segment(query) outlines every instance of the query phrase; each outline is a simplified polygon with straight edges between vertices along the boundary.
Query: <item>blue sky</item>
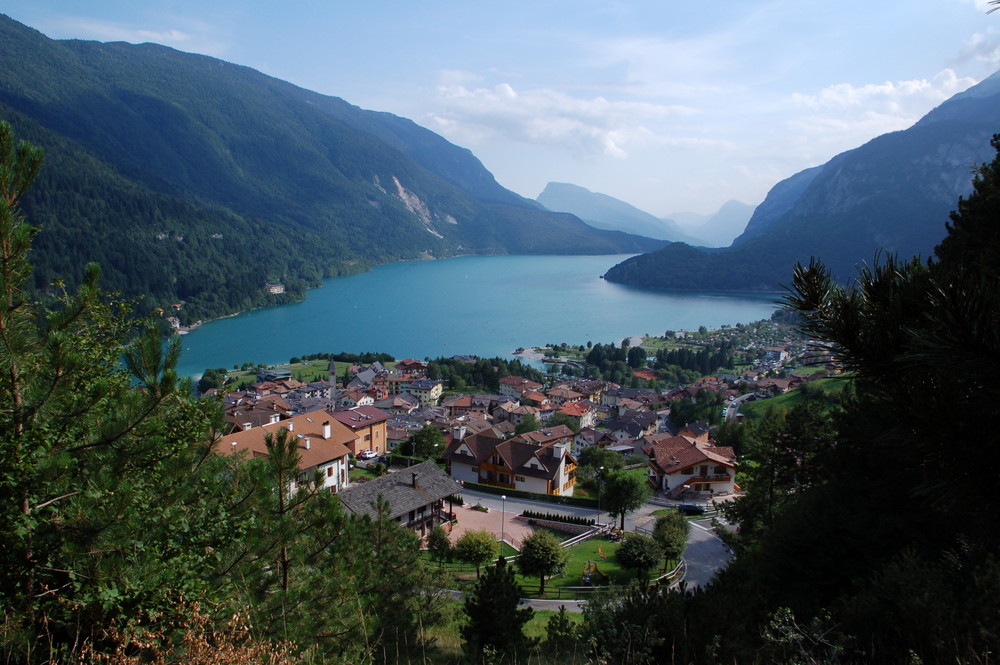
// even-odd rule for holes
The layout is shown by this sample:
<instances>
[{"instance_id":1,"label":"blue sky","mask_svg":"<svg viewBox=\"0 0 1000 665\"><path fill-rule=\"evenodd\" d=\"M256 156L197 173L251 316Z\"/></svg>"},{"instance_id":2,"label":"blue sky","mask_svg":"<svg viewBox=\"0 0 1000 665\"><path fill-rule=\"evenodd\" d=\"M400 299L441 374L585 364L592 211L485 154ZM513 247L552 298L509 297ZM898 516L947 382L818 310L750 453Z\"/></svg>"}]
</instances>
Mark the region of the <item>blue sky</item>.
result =
<instances>
[{"instance_id":1,"label":"blue sky","mask_svg":"<svg viewBox=\"0 0 1000 665\"><path fill-rule=\"evenodd\" d=\"M775 182L889 131L904 129L942 101L1000 69L1000 12L987 14L987 0L843 0L839 1L775 0L711 3L669 0L614 1L374 0L367 2L301 0L290 2L191 0L6 0L1 11L51 37L158 43L231 61L363 107L403 115L473 151L506 187L533 199L549 181L569 182L620 198L658 216L684 211L711 213L730 198L757 205Z\"/></svg>"}]
</instances>

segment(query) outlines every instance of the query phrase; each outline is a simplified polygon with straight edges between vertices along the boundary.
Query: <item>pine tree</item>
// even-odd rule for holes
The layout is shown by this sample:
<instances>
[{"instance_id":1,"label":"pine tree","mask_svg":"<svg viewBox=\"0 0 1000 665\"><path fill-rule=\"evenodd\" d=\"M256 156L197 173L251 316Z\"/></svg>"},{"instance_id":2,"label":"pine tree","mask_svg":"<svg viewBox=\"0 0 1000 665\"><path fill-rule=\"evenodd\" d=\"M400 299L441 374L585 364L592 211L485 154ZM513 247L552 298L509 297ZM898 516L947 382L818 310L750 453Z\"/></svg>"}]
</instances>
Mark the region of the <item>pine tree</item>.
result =
<instances>
[{"instance_id":1,"label":"pine tree","mask_svg":"<svg viewBox=\"0 0 1000 665\"><path fill-rule=\"evenodd\" d=\"M83 283L74 294L64 290L58 282L49 287L57 296L48 307L37 301L26 288L31 275L28 254L35 229L26 224L18 205L41 166L42 152L24 143L16 146L10 126L0 122L0 544L0 604L17 630L6 631L4 638L24 641L7 647L10 652L29 651L43 640L55 653L101 635L107 628L172 608L182 593L214 594L208 582L220 567L219 554L242 529L224 503L230 497L214 456L207 454L212 440L212 406L191 401L188 391L178 390L175 366L179 346L162 344L155 321L132 319L129 305L108 297L98 289L99 268L89 265Z\"/></svg>"},{"instance_id":2,"label":"pine tree","mask_svg":"<svg viewBox=\"0 0 1000 665\"><path fill-rule=\"evenodd\" d=\"M467 658L474 662L481 662L485 652L494 652L504 658L503 662L515 663L527 656L533 642L524 635L524 627L534 614L531 608L518 608L522 592L515 580L514 570L507 567L503 557L499 557L494 566L487 568L465 600L464 605L467 622L461 629L463 648Z\"/></svg>"}]
</instances>

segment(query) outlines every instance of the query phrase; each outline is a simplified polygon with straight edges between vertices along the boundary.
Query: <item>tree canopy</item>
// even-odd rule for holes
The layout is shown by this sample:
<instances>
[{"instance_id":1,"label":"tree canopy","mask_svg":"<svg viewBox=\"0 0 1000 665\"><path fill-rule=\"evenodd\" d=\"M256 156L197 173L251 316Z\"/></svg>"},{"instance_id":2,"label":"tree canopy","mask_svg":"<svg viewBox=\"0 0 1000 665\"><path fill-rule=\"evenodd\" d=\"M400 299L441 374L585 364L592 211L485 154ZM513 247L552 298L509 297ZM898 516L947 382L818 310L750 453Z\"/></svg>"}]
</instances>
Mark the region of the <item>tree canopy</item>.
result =
<instances>
[{"instance_id":1,"label":"tree canopy","mask_svg":"<svg viewBox=\"0 0 1000 665\"><path fill-rule=\"evenodd\" d=\"M624 530L625 515L639 509L647 500L651 493L648 483L643 477L625 470L617 470L605 474L601 492L601 501L604 508L611 516L620 518L620 528Z\"/></svg>"},{"instance_id":2,"label":"tree canopy","mask_svg":"<svg viewBox=\"0 0 1000 665\"><path fill-rule=\"evenodd\" d=\"M215 454L221 419L218 401L193 399L191 387L177 382L178 343L163 343L156 318L136 317L130 304L100 291L98 266L90 265L78 289L58 287L58 297L41 302L32 296L28 255L35 232L18 207L43 162L40 150L15 141L10 126L0 122L0 609L0 650L27 663L78 662L85 649L95 656L129 648L126 643L181 644L195 605L205 631L220 636L237 615L254 626L249 651L315 655L346 661L385 661L426 647L426 630L438 620L438 598L419 553L419 538L388 519L388 505L378 504L376 517L346 517L334 496L299 466L298 439L283 430L267 439L268 454L250 459ZM207 647L221 653L234 644L217 643Z\"/></svg>"},{"instance_id":3,"label":"tree canopy","mask_svg":"<svg viewBox=\"0 0 1000 665\"><path fill-rule=\"evenodd\" d=\"M523 539L517 562L517 566L522 574L539 577L539 596L544 596L545 577L561 573L565 566L569 556L568 552L551 532L544 530L537 530Z\"/></svg>"}]
</instances>

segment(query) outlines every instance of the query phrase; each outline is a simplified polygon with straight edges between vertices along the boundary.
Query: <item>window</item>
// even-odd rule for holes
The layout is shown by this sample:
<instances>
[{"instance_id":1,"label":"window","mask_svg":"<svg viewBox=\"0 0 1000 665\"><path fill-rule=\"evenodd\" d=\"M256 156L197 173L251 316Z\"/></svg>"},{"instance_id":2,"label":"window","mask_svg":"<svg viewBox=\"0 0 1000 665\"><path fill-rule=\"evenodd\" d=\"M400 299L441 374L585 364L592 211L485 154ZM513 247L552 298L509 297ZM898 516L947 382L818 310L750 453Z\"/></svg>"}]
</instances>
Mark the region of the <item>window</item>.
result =
<instances>
[{"instance_id":1,"label":"window","mask_svg":"<svg viewBox=\"0 0 1000 665\"><path fill-rule=\"evenodd\" d=\"M366 441L370 441L371 439L371 434L369 433L370 434L365 434L364 439Z\"/></svg>"},{"instance_id":2,"label":"window","mask_svg":"<svg viewBox=\"0 0 1000 665\"><path fill-rule=\"evenodd\" d=\"M332 466L330 466L326 468L328 478L333 476L333 474L334 470Z\"/></svg>"},{"instance_id":3,"label":"window","mask_svg":"<svg viewBox=\"0 0 1000 665\"><path fill-rule=\"evenodd\" d=\"M516 481L519 482L525 482L525 477L521 476L515 476Z\"/></svg>"}]
</instances>

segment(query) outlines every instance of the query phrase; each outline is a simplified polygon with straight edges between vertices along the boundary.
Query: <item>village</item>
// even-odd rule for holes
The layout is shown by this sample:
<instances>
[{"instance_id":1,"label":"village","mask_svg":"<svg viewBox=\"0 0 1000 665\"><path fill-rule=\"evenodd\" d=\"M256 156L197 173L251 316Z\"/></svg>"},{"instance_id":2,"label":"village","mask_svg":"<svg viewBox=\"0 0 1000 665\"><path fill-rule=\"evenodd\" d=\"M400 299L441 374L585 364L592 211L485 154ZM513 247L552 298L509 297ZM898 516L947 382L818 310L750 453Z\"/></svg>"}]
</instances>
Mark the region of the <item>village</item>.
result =
<instances>
[{"instance_id":1,"label":"village","mask_svg":"<svg viewBox=\"0 0 1000 665\"><path fill-rule=\"evenodd\" d=\"M548 374L549 384L514 375L500 376L496 393L448 391L443 380L428 377L428 363L409 358L393 363L354 364L338 372L337 362L329 361L327 380L299 381L287 367L259 368L255 383L237 391L210 389L204 396L221 400L227 429L218 439L215 450L224 455L267 456L267 441L282 432L298 440L299 474L292 484L315 483L338 496L348 512L373 515L375 499L380 495L390 503L391 519L426 536L435 525L455 521L454 498L469 488L565 502L582 494L593 503L594 496L578 488L580 460L598 449L619 456L627 468L641 472L654 500L698 512L739 495L737 454L731 446L717 444L710 421L737 423L744 417L740 409L754 401L782 395L837 370L832 365L815 367L822 360L802 340L788 340L755 353L756 361L738 373L715 373L687 385L664 389L621 386L610 381ZM699 400L722 404L717 417L678 423L679 406ZM795 363L811 363L811 371L794 372ZM583 474L591 480L598 469L586 469ZM474 362L474 357L458 356L456 362ZM635 370L643 378L649 370Z\"/></svg>"}]
</instances>

